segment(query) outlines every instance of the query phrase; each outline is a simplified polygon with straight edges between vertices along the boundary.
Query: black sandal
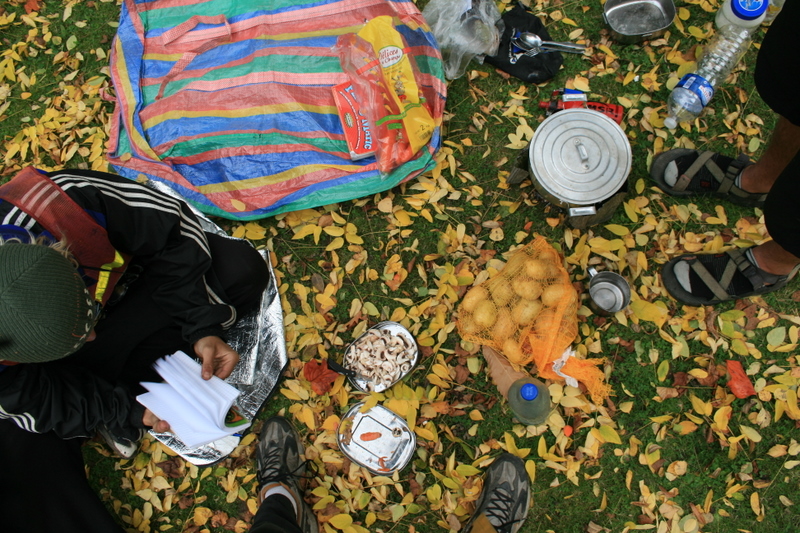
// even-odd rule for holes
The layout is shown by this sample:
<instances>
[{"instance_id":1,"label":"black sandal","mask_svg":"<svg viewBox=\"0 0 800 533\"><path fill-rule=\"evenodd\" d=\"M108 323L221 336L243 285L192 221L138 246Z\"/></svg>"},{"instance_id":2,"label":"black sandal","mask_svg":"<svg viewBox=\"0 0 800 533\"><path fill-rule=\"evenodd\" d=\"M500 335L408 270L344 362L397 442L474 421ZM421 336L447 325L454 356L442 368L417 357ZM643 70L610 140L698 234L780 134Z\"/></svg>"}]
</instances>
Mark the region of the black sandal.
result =
<instances>
[{"instance_id":1,"label":"black sandal","mask_svg":"<svg viewBox=\"0 0 800 533\"><path fill-rule=\"evenodd\" d=\"M677 257L668 262L662 269L662 278L664 286L672 297L684 304L694 306L714 305L719 303L776 291L784 287L796 274L798 266L788 275L782 276L771 274L759 268L749 260L744 250L734 249L718 254L688 254ZM676 269L680 263L688 263L688 271L682 274L676 273ZM690 290L685 289L678 278L688 275Z\"/></svg>"},{"instance_id":2,"label":"black sandal","mask_svg":"<svg viewBox=\"0 0 800 533\"><path fill-rule=\"evenodd\" d=\"M696 195L706 195L720 197L738 205L749 207L762 207L766 198L767 193L749 193L735 185L736 178L743 169L753 163L745 155L741 155L735 160L710 151L700 151L688 149L673 149L659 154L654 158L650 172L651 177L664 192L670 195L684 197ZM665 182L665 173L670 162L675 162L678 167L679 175L675 184L671 186Z\"/></svg>"}]
</instances>

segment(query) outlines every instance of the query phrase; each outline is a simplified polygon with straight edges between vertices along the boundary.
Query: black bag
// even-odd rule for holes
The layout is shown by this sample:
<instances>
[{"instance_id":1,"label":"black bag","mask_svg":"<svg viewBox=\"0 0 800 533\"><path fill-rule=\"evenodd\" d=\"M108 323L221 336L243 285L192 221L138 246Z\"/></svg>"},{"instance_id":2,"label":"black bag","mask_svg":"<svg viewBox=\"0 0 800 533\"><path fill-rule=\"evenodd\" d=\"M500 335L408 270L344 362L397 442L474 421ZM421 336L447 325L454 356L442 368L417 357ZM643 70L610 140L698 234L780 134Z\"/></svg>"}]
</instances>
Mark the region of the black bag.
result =
<instances>
[{"instance_id":1,"label":"black bag","mask_svg":"<svg viewBox=\"0 0 800 533\"><path fill-rule=\"evenodd\" d=\"M498 54L494 56L485 56L484 61L526 82L537 84L545 82L553 78L560 68L563 62L563 55L559 52L553 52L541 53L533 57L523 56L513 65L510 60L509 49L511 38L515 29L522 32L529 32L537 34L544 40L551 40L549 33L540 19L531 13L521 4L517 4L513 9L505 13L502 17L505 27L500 43Z\"/></svg>"}]
</instances>

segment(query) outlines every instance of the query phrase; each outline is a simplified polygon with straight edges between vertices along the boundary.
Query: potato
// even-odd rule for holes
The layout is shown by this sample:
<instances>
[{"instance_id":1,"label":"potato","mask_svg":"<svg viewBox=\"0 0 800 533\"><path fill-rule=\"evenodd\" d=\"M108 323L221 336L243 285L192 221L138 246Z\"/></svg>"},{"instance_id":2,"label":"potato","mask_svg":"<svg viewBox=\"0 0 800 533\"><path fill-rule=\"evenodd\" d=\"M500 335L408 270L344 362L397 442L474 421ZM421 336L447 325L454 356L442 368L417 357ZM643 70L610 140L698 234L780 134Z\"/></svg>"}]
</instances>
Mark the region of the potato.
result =
<instances>
[{"instance_id":1,"label":"potato","mask_svg":"<svg viewBox=\"0 0 800 533\"><path fill-rule=\"evenodd\" d=\"M513 339L509 338L503 343L502 348L502 352L505 357L510 361L514 363L520 363L526 359L519 344Z\"/></svg>"},{"instance_id":2,"label":"potato","mask_svg":"<svg viewBox=\"0 0 800 533\"><path fill-rule=\"evenodd\" d=\"M477 305L473 314L473 318L478 327L485 328L491 327L495 323L497 316L497 309L494 303L488 300L483 300Z\"/></svg>"},{"instance_id":3,"label":"potato","mask_svg":"<svg viewBox=\"0 0 800 533\"><path fill-rule=\"evenodd\" d=\"M482 328L473 320L471 316L463 318L459 318L458 323L458 328L461 334L466 335L470 335L478 333Z\"/></svg>"},{"instance_id":4,"label":"potato","mask_svg":"<svg viewBox=\"0 0 800 533\"><path fill-rule=\"evenodd\" d=\"M540 282L533 280L522 278L518 278L512 283L512 287L515 293L522 298L534 300L539 298L543 290Z\"/></svg>"},{"instance_id":5,"label":"potato","mask_svg":"<svg viewBox=\"0 0 800 533\"><path fill-rule=\"evenodd\" d=\"M502 342L513 336L517 329L517 326L511 317L511 313L505 309L501 309L498 313L493 329L492 337L497 342Z\"/></svg>"},{"instance_id":6,"label":"potato","mask_svg":"<svg viewBox=\"0 0 800 533\"><path fill-rule=\"evenodd\" d=\"M525 326L531 324L540 312L543 306L540 300L535 300L521 299L514 308L512 314L512 318L518 325Z\"/></svg>"},{"instance_id":7,"label":"potato","mask_svg":"<svg viewBox=\"0 0 800 533\"><path fill-rule=\"evenodd\" d=\"M568 291L574 290L571 286L561 283L550 285L543 290L542 297L542 303L546 306L555 306L560 301L568 295Z\"/></svg>"},{"instance_id":8,"label":"potato","mask_svg":"<svg viewBox=\"0 0 800 533\"><path fill-rule=\"evenodd\" d=\"M552 249L544 250L539 254L538 259L546 262L551 265L553 264L560 263L561 259L557 251L551 248Z\"/></svg>"},{"instance_id":9,"label":"potato","mask_svg":"<svg viewBox=\"0 0 800 533\"><path fill-rule=\"evenodd\" d=\"M488 299L488 292L483 286L477 286L468 291L463 298L461 305L464 310L472 313L480 302Z\"/></svg>"},{"instance_id":10,"label":"potato","mask_svg":"<svg viewBox=\"0 0 800 533\"><path fill-rule=\"evenodd\" d=\"M497 305L498 306L504 306L515 297L515 293L512 287L505 278L501 278L497 283L492 285L491 292L492 298Z\"/></svg>"},{"instance_id":11,"label":"potato","mask_svg":"<svg viewBox=\"0 0 800 533\"><path fill-rule=\"evenodd\" d=\"M540 337L555 333L551 329L557 328L559 324L557 324L555 311L547 309L539 313L534 322L533 327L536 334Z\"/></svg>"},{"instance_id":12,"label":"potato","mask_svg":"<svg viewBox=\"0 0 800 533\"><path fill-rule=\"evenodd\" d=\"M538 280L551 277L552 266L547 262L540 259L527 259L524 265L526 273L531 279Z\"/></svg>"}]
</instances>

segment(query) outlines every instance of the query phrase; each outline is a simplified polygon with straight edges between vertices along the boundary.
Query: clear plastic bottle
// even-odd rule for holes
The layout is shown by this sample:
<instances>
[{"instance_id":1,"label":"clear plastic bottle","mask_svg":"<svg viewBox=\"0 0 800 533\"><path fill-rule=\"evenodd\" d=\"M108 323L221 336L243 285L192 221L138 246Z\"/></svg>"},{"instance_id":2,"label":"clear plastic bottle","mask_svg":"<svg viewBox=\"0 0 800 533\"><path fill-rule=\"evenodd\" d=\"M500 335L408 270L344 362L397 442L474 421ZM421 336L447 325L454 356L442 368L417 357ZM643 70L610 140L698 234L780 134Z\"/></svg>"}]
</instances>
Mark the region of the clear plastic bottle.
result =
<instances>
[{"instance_id":1,"label":"clear plastic bottle","mask_svg":"<svg viewBox=\"0 0 800 533\"><path fill-rule=\"evenodd\" d=\"M726 79L748 48L751 42L749 30L728 26L720 31L716 39L708 45L705 54L698 64L697 72L685 75L674 88L669 98L667 106L668 116L663 123L670 129L676 128L678 123L693 120L698 117L713 96L715 87Z\"/></svg>"},{"instance_id":2,"label":"clear plastic bottle","mask_svg":"<svg viewBox=\"0 0 800 533\"><path fill-rule=\"evenodd\" d=\"M785 4L785 0L770 0L763 22L765 24L770 24L774 20L781 10L784 4Z\"/></svg>"},{"instance_id":3,"label":"clear plastic bottle","mask_svg":"<svg viewBox=\"0 0 800 533\"><path fill-rule=\"evenodd\" d=\"M718 10L715 19L715 24L718 29L728 25L735 25L742 28L748 28L752 32L756 30L763 22L768 10L769 0L726 0Z\"/></svg>"},{"instance_id":4,"label":"clear plastic bottle","mask_svg":"<svg viewBox=\"0 0 800 533\"><path fill-rule=\"evenodd\" d=\"M698 64L697 72L685 75L674 88L669 98L667 106L668 117L663 122L670 129L676 128L679 123L693 120L698 117L713 96L715 87L725 80L747 50L751 41L751 34L763 20L768 4L768 0L727 0L718 12L716 20L717 28L717 35L706 47L705 53Z\"/></svg>"},{"instance_id":5,"label":"clear plastic bottle","mask_svg":"<svg viewBox=\"0 0 800 533\"><path fill-rule=\"evenodd\" d=\"M550 395L547 387L540 381L534 378L521 378L513 383L509 389L508 394L509 403L516 418L522 422L529 425L538 425L543 423L551 411Z\"/></svg>"}]
</instances>

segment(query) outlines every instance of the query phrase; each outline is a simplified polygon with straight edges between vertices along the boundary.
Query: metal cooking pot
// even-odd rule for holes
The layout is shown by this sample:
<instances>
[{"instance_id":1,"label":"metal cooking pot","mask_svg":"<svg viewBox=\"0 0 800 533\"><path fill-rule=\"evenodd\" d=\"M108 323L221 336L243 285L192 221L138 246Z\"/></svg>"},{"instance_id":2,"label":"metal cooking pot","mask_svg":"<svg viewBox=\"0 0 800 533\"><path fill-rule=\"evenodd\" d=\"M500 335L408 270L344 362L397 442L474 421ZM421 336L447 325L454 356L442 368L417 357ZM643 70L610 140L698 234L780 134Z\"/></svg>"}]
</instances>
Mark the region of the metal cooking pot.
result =
<instances>
[{"instance_id":1,"label":"metal cooking pot","mask_svg":"<svg viewBox=\"0 0 800 533\"><path fill-rule=\"evenodd\" d=\"M549 202L567 210L569 217L597 216L599 206L614 197L626 186L632 159L630 144L623 130L610 118L599 112L582 108L574 108L557 112L545 120L536 130L529 147L529 164L531 179L538 193ZM610 218L613 210L605 218ZM595 224L603 220L590 222Z\"/></svg>"}]
</instances>

